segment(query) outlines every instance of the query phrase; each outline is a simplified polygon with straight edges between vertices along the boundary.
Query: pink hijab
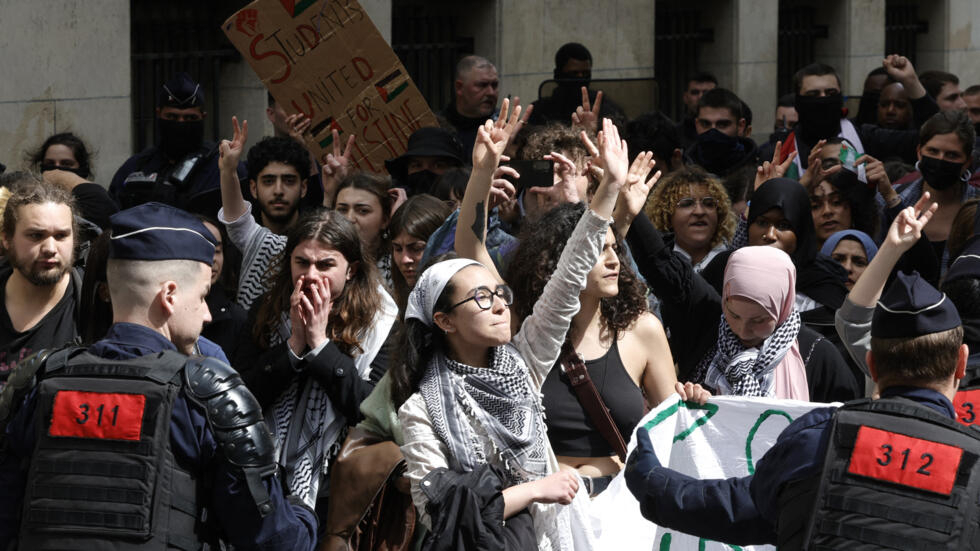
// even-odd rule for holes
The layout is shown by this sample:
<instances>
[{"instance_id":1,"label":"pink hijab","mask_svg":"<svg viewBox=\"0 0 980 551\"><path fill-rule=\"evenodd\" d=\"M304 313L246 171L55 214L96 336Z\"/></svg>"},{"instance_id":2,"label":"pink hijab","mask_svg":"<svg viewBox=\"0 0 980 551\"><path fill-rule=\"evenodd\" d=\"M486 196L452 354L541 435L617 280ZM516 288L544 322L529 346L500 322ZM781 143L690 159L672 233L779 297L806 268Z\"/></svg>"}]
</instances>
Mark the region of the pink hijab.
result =
<instances>
[{"instance_id":1,"label":"pink hijab","mask_svg":"<svg viewBox=\"0 0 980 551\"><path fill-rule=\"evenodd\" d=\"M755 302L777 321L777 326L782 325L793 312L795 304L796 269L790 257L782 250L769 246L751 246L738 249L730 257L724 273L723 300L731 296L738 296ZM800 353L798 339L775 368L774 374L775 396L779 398L809 401L809 393L804 362Z\"/></svg>"}]
</instances>

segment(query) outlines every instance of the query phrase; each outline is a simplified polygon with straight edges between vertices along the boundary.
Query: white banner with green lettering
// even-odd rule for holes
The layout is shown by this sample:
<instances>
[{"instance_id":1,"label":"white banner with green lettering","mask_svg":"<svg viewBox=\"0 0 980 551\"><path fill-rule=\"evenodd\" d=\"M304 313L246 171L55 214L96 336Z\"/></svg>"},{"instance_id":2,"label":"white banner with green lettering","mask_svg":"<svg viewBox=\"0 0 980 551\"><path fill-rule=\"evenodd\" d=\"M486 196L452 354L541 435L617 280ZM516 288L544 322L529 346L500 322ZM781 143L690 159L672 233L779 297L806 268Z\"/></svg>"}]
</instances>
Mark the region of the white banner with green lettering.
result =
<instances>
[{"instance_id":1,"label":"white banner with green lettering","mask_svg":"<svg viewBox=\"0 0 980 551\"><path fill-rule=\"evenodd\" d=\"M780 433L794 420L814 408L831 405L790 400L732 397L712 397L706 405L682 402L675 394L646 415L639 425L647 427L660 463L681 473L700 479L743 477L753 473L756 463L775 442ZM599 550L615 551L638 550L672 551L753 550L775 549L771 546L736 546L706 540L657 526L641 516L638 503L627 488L621 472L611 483L608 489L592 501L590 510ZM635 433L630 436L629 451L636 446Z\"/></svg>"}]
</instances>

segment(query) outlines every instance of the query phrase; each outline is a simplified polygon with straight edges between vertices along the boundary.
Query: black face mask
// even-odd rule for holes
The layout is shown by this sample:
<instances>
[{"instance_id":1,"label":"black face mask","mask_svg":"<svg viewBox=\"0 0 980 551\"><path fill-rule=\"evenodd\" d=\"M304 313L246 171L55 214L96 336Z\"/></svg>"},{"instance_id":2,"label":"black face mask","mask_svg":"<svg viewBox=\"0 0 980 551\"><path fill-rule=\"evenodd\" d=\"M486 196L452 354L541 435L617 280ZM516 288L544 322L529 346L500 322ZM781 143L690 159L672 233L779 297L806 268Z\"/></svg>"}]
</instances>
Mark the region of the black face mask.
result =
<instances>
[{"instance_id":1,"label":"black face mask","mask_svg":"<svg viewBox=\"0 0 980 551\"><path fill-rule=\"evenodd\" d=\"M713 128L697 136L692 156L693 160L707 170L717 175L722 175L738 164L745 155L745 149L742 143L735 137L725 134L717 129Z\"/></svg>"},{"instance_id":2,"label":"black face mask","mask_svg":"<svg viewBox=\"0 0 980 551\"><path fill-rule=\"evenodd\" d=\"M41 164L41 173L54 170L61 170L75 174L83 178L87 178L88 174L83 173L83 169L79 168L67 167L60 167L56 165L52 164Z\"/></svg>"},{"instance_id":3,"label":"black face mask","mask_svg":"<svg viewBox=\"0 0 980 551\"><path fill-rule=\"evenodd\" d=\"M962 182L961 177L963 170L962 164L943 160L933 157L923 155L917 164L917 168L921 173L926 182L935 189L940 191L950 188L958 183Z\"/></svg>"},{"instance_id":4,"label":"black face mask","mask_svg":"<svg viewBox=\"0 0 980 551\"><path fill-rule=\"evenodd\" d=\"M179 160L198 150L203 145L204 124L203 120L181 122L163 119L158 119L159 131L158 147L172 160Z\"/></svg>"},{"instance_id":5,"label":"black face mask","mask_svg":"<svg viewBox=\"0 0 980 551\"><path fill-rule=\"evenodd\" d=\"M439 175L429 170L424 170L407 175L406 182L405 181L406 192L408 196L420 194L429 193L433 186L439 178Z\"/></svg>"},{"instance_id":6,"label":"black face mask","mask_svg":"<svg viewBox=\"0 0 980 551\"><path fill-rule=\"evenodd\" d=\"M837 136L841 130L840 121L842 114L843 96L839 94L821 97L813 96L805 96L797 93L795 103L799 118L799 122L796 128L798 133L805 143L809 145L814 145L820 140Z\"/></svg>"}]
</instances>

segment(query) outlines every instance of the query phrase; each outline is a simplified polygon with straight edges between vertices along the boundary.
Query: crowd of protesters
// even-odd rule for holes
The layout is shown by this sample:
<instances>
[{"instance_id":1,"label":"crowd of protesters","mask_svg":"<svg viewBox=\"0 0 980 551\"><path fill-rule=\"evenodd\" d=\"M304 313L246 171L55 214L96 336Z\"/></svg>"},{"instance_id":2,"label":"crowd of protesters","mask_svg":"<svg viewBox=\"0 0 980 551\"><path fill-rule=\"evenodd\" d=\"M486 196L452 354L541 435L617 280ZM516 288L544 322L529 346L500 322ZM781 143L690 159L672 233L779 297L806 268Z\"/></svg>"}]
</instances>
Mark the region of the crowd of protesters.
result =
<instances>
[{"instance_id":1,"label":"crowd of protesters","mask_svg":"<svg viewBox=\"0 0 980 551\"><path fill-rule=\"evenodd\" d=\"M556 51L554 93L535 101L500 99L507 86L490 60L468 55L457 64L452 101L437 114L441 126L415 130L403 155L386 161L386 175L353 170L353 137L334 136L332 152L319 159L306 149L310 120L286 113L270 94L267 115L276 132L245 149L249 128L245 112L233 117L233 135L215 144L204 141L204 90L185 72L174 76L158 92L156 144L126 161L113 176L92 173L93 144L83 142L84 128L51 136L1 174L0 355L0 408L0 545L45 541L35 519L33 481L44 440L22 440L14 415L38 401L36 416L46 412L41 371L18 376L38 353L75 345L101 347L126 322L120 260L196 260L209 264L204 315L163 309L176 321L153 325L177 350L227 362L261 409L281 490L267 490L291 521L302 520L311 537L281 540L283 548L343 549L383 541L391 548L470 549L580 549L589 544L581 528L583 501L601 493L626 464L626 443L643 414L674 394L703 404L713 394L843 403L875 392L854 313L875 305L853 299L877 254L891 255L880 285L913 270L960 307L965 343L980 344L980 265L973 239L978 229L980 85L962 86L954 74L916 68L902 55L889 55L868 74L858 113L848 113L836 69L818 62L798 68L792 94L772 105L751 105L705 72L693 73L685 84L680 121L655 111L629 120L614 100L591 86L593 59L586 46L570 42ZM166 216L133 228L132 216L148 205L175 207L178 228L206 238L214 257L125 255L129 241L170 223ZM244 521L226 519L220 505L198 501L193 512L207 528L187 535L194 541L225 541L246 550L260 538L228 536ZM888 230L907 221L909 208L930 213L920 238L895 255ZM767 143L752 141L752 112L773 109L777 122Z\"/></svg>"}]
</instances>

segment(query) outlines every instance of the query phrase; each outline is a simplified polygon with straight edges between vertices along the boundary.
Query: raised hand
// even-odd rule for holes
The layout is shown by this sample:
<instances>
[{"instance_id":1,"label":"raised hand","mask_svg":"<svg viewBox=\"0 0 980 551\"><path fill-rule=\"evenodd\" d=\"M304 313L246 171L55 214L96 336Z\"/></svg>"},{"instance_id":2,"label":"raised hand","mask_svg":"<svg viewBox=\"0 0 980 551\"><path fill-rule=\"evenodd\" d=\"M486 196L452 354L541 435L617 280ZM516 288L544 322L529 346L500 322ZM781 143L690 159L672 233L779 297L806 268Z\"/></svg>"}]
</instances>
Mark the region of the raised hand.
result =
<instances>
[{"instance_id":1,"label":"raised hand","mask_svg":"<svg viewBox=\"0 0 980 551\"><path fill-rule=\"evenodd\" d=\"M310 118L301 113L288 115L285 121L287 126L289 129L289 136L295 141L305 146L305 142L304 135L308 132L312 122Z\"/></svg>"},{"instance_id":2,"label":"raised hand","mask_svg":"<svg viewBox=\"0 0 980 551\"><path fill-rule=\"evenodd\" d=\"M919 80L912 63L907 57L895 54L891 54L883 59L882 64L885 69L892 78L902 84L911 99L917 99L925 95L926 91Z\"/></svg>"},{"instance_id":3,"label":"raised hand","mask_svg":"<svg viewBox=\"0 0 980 551\"><path fill-rule=\"evenodd\" d=\"M247 130L248 132L247 120L244 120L240 126L236 116L232 116L233 132L233 136L232 140L222 140L219 146L219 169L223 171L236 171L247 140Z\"/></svg>"},{"instance_id":4,"label":"raised hand","mask_svg":"<svg viewBox=\"0 0 980 551\"><path fill-rule=\"evenodd\" d=\"M575 163L565 156L556 151L544 156L544 159L553 161L555 173L559 180L551 187L534 187L528 188L527 193L537 196L539 206L542 211L550 210L562 202L576 203L582 200L577 186L577 182L581 175Z\"/></svg>"},{"instance_id":5,"label":"raised hand","mask_svg":"<svg viewBox=\"0 0 980 551\"><path fill-rule=\"evenodd\" d=\"M519 179L520 175L517 170L509 166L498 166L493 175L490 192L489 210L511 201L516 196L516 190L513 184L503 177L508 176Z\"/></svg>"},{"instance_id":6,"label":"raised hand","mask_svg":"<svg viewBox=\"0 0 980 551\"><path fill-rule=\"evenodd\" d=\"M882 248L891 247L902 253L910 249L922 236L922 230L928 223L938 208L938 203L930 203L930 192L924 192L914 206L903 209L895 219L887 232Z\"/></svg>"},{"instance_id":7,"label":"raised hand","mask_svg":"<svg viewBox=\"0 0 980 551\"><path fill-rule=\"evenodd\" d=\"M571 114L572 126L581 128L592 133L596 133L599 117L599 113L603 95L602 91L597 92L594 105L590 105L590 101L587 87L583 86L581 89L582 95L582 104L576 108L576 111Z\"/></svg>"},{"instance_id":8,"label":"raised hand","mask_svg":"<svg viewBox=\"0 0 980 551\"><path fill-rule=\"evenodd\" d=\"M519 105L510 110L510 100L504 98L497 122L488 119L479 129L473 151L472 161L474 170L482 170L490 172L496 169L507 145L512 137L520 127L523 121L520 120L521 107Z\"/></svg>"},{"instance_id":9,"label":"raised hand","mask_svg":"<svg viewBox=\"0 0 980 551\"><path fill-rule=\"evenodd\" d=\"M628 150L627 142L620 138L618 128L606 117L603 121L603 129L599 136L599 153L605 177L609 178L611 182L620 186L625 185L629 167Z\"/></svg>"},{"instance_id":10,"label":"raised hand","mask_svg":"<svg viewBox=\"0 0 980 551\"><path fill-rule=\"evenodd\" d=\"M753 189L757 189L765 182L771 179L782 177L786 172L793 161L796 157L797 153L796 151L791 152L781 163L779 159L781 152L782 141L777 141L772 160L764 162L762 166L758 166Z\"/></svg>"},{"instance_id":11,"label":"raised hand","mask_svg":"<svg viewBox=\"0 0 980 551\"><path fill-rule=\"evenodd\" d=\"M632 221L643 209L646 204L648 196L658 181L662 173L658 170L648 181L647 177L655 165L652 152L641 152L634 160L628 171L626 184L621 191L613 215L615 227L620 235L625 235Z\"/></svg>"},{"instance_id":12,"label":"raised hand","mask_svg":"<svg viewBox=\"0 0 980 551\"><path fill-rule=\"evenodd\" d=\"M333 128L332 133L333 138L332 153L327 153L322 160L322 183L324 191L324 206L332 207L339 181L346 177L350 171L352 147L355 141L355 135L351 134L347 140L346 145L342 151L338 131Z\"/></svg>"},{"instance_id":13,"label":"raised hand","mask_svg":"<svg viewBox=\"0 0 980 551\"><path fill-rule=\"evenodd\" d=\"M838 164L825 170L823 169L820 156L823 147L826 143L826 140L821 140L812 148L808 158L807 169L801 177L800 182L808 192L812 192L814 187L829 176L838 172L842 169L842 165Z\"/></svg>"},{"instance_id":14,"label":"raised hand","mask_svg":"<svg viewBox=\"0 0 980 551\"><path fill-rule=\"evenodd\" d=\"M867 182L875 187L885 201L886 205L895 206L895 200L898 196L897 192L893 188L884 166L883 162L872 157L869 155L865 154L856 160L855 166L865 164L865 171Z\"/></svg>"}]
</instances>

